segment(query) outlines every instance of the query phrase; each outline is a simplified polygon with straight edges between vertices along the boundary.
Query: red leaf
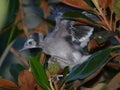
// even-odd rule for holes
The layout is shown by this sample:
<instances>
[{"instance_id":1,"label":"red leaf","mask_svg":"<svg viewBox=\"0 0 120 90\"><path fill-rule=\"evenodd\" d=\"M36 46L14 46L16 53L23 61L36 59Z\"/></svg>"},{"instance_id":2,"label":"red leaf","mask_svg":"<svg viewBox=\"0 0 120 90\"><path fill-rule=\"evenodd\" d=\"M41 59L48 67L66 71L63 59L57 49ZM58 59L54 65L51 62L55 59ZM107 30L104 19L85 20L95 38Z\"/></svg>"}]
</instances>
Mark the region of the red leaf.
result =
<instances>
[{"instance_id":1,"label":"red leaf","mask_svg":"<svg viewBox=\"0 0 120 90\"><path fill-rule=\"evenodd\" d=\"M13 89L18 89L18 86L13 82L12 81L1 78L0 79L0 88L4 88Z\"/></svg>"},{"instance_id":2,"label":"red leaf","mask_svg":"<svg viewBox=\"0 0 120 90\"><path fill-rule=\"evenodd\" d=\"M27 70L22 71L19 75L18 80L19 87L22 89L20 90L34 90L35 88L36 83L34 78L32 74L32 73Z\"/></svg>"},{"instance_id":3,"label":"red leaf","mask_svg":"<svg viewBox=\"0 0 120 90\"><path fill-rule=\"evenodd\" d=\"M112 5L114 0L98 0L99 2L100 7L105 9L110 6Z\"/></svg>"},{"instance_id":4,"label":"red leaf","mask_svg":"<svg viewBox=\"0 0 120 90\"><path fill-rule=\"evenodd\" d=\"M88 5L84 0L61 0L62 3L69 5L73 7L80 8L78 9L90 10L92 8L89 6Z\"/></svg>"},{"instance_id":5,"label":"red leaf","mask_svg":"<svg viewBox=\"0 0 120 90\"><path fill-rule=\"evenodd\" d=\"M99 47L99 46L95 39L93 39L89 41L88 46L88 51L91 51L98 47Z\"/></svg>"}]
</instances>

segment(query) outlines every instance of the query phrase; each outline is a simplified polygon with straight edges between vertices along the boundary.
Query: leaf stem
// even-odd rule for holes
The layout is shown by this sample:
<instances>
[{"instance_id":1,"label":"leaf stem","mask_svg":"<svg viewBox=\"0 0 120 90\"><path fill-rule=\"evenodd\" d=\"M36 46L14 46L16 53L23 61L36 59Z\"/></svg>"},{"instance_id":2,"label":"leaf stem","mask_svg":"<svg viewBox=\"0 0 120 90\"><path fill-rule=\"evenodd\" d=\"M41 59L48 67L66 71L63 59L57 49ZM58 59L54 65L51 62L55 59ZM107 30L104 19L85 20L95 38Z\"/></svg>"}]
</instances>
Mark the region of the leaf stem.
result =
<instances>
[{"instance_id":1,"label":"leaf stem","mask_svg":"<svg viewBox=\"0 0 120 90\"><path fill-rule=\"evenodd\" d=\"M51 90L55 90L55 88L53 86L51 78L49 78L50 86Z\"/></svg>"}]
</instances>

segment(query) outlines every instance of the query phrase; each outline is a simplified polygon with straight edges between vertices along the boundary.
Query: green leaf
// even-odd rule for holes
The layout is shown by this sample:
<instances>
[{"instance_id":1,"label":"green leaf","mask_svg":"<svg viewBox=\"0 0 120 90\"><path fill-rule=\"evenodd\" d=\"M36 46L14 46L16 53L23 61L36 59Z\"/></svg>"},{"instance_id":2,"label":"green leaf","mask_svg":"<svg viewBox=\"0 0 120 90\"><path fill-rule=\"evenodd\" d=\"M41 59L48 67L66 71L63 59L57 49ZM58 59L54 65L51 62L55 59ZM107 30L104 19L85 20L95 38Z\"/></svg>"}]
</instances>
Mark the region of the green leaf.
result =
<instances>
[{"instance_id":1,"label":"green leaf","mask_svg":"<svg viewBox=\"0 0 120 90\"><path fill-rule=\"evenodd\" d=\"M113 7L113 10L118 17L119 19L120 17L120 0L115 0Z\"/></svg>"},{"instance_id":2,"label":"green leaf","mask_svg":"<svg viewBox=\"0 0 120 90\"><path fill-rule=\"evenodd\" d=\"M9 3L9 0L1 0L0 3L0 32L3 27L4 26L7 15Z\"/></svg>"},{"instance_id":3,"label":"green leaf","mask_svg":"<svg viewBox=\"0 0 120 90\"><path fill-rule=\"evenodd\" d=\"M2 33L0 33L0 39L1 43L0 54L1 55L5 49L11 42L17 38L20 33L20 29L19 31L16 25L13 25L13 26L4 32Z\"/></svg>"},{"instance_id":4,"label":"green leaf","mask_svg":"<svg viewBox=\"0 0 120 90\"><path fill-rule=\"evenodd\" d=\"M41 52L38 52L36 56L35 57L35 61L36 59L39 63L40 62Z\"/></svg>"},{"instance_id":5,"label":"green leaf","mask_svg":"<svg viewBox=\"0 0 120 90\"><path fill-rule=\"evenodd\" d=\"M6 24L8 24L14 21L18 11L19 7L19 0L10 0L8 14L7 12L7 17Z\"/></svg>"},{"instance_id":6,"label":"green leaf","mask_svg":"<svg viewBox=\"0 0 120 90\"><path fill-rule=\"evenodd\" d=\"M0 3L0 30L1 32L2 28L11 23L14 21L16 14L18 10L19 4L19 0L1 0Z\"/></svg>"},{"instance_id":7,"label":"green leaf","mask_svg":"<svg viewBox=\"0 0 120 90\"><path fill-rule=\"evenodd\" d=\"M106 30L104 31L97 32L94 34L94 38L97 40L98 44L102 44L106 42L111 38L109 37L112 37L118 33L119 32L107 31Z\"/></svg>"},{"instance_id":8,"label":"green leaf","mask_svg":"<svg viewBox=\"0 0 120 90\"><path fill-rule=\"evenodd\" d=\"M99 10L100 8L98 0L91 0L97 9Z\"/></svg>"},{"instance_id":9,"label":"green leaf","mask_svg":"<svg viewBox=\"0 0 120 90\"><path fill-rule=\"evenodd\" d=\"M43 18L44 23L45 22L52 27L55 27L55 21L49 19Z\"/></svg>"},{"instance_id":10,"label":"green leaf","mask_svg":"<svg viewBox=\"0 0 120 90\"><path fill-rule=\"evenodd\" d=\"M108 49L102 50L94 54L89 58L87 59L89 60L85 60L87 61L81 64L82 65L77 65L74 67L73 68L69 74L67 78L67 82L79 79L83 79L87 77L93 73L97 70L104 64L108 61L109 56L110 52L114 49L110 48L106 48Z\"/></svg>"},{"instance_id":11,"label":"green leaf","mask_svg":"<svg viewBox=\"0 0 120 90\"><path fill-rule=\"evenodd\" d=\"M9 34L9 37L7 41L6 46L8 46L20 33L20 32L15 24L14 26L13 24L13 28L12 26L11 30Z\"/></svg>"},{"instance_id":12,"label":"green leaf","mask_svg":"<svg viewBox=\"0 0 120 90\"><path fill-rule=\"evenodd\" d=\"M19 73L23 70L25 70L25 67L20 64L12 64L10 68L10 72L13 77L14 78L17 83L18 81L18 77Z\"/></svg>"},{"instance_id":13,"label":"green leaf","mask_svg":"<svg viewBox=\"0 0 120 90\"><path fill-rule=\"evenodd\" d=\"M66 80L67 75L69 71L69 66L66 66L63 71L63 76L59 86L59 89L62 87Z\"/></svg>"},{"instance_id":14,"label":"green leaf","mask_svg":"<svg viewBox=\"0 0 120 90\"><path fill-rule=\"evenodd\" d=\"M30 65L34 76L38 84L46 90L50 90L50 87L47 75L46 74L45 70L42 65L37 62L39 61L37 61L32 57L30 57Z\"/></svg>"},{"instance_id":15,"label":"green leaf","mask_svg":"<svg viewBox=\"0 0 120 90\"><path fill-rule=\"evenodd\" d=\"M77 11L68 11L70 12L65 12L63 15L63 17L74 19L79 18L83 18L93 23L95 23L95 21L94 21L88 17L81 13Z\"/></svg>"},{"instance_id":16,"label":"green leaf","mask_svg":"<svg viewBox=\"0 0 120 90\"><path fill-rule=\"evenodd\" d=\"M90 7L94 7L93 2L92 4L91 0L84 0Z\"/></svg>"}]
</instances>

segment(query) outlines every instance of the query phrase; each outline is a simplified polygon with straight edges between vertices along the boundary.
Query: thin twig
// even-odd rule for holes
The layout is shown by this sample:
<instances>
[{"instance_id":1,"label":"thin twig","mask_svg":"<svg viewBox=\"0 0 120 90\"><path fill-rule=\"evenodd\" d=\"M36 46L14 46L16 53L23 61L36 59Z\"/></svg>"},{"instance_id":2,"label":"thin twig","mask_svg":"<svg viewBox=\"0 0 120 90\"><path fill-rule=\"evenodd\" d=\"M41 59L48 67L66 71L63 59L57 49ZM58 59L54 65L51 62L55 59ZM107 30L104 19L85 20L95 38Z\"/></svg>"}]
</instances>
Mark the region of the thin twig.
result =
<instances>
[{"instance_id":1,"label":"thin twig","mask_svg":"<svg viewBox=\"0 0 120 90\"><path fill-rule=\"evenodd\" d=\"M1 57L0 58L0 68L5 58L9 51L9 50L13 44L15 40L13 40L6 48L3 53Z\"/></svg>"},{"instance_id":2,"label":"thin twig","mask_svg":"<svg viewBox=\"0 0 120 90\"><path fill-rule=\"evenodd\" d=\"M99 9L99 12L102 18L103 18L102 21L103 23L104 21L109 30L112 30L107 20L105 15L103 13L101 9Z\"/></svg>"},{"instance_id":3,"label":"thin twig","mask_svg":"<svg viewBox=\"0 0 120 90\"><path fill-rule=\"evenodd\" d=\"M110 27L112 27L113 17L113 11L111 9L110 18L110 22L109 23Z\"/></svg>"},{"instance_id":4,"label":"thin twig","mask_svg":"<svg viewBox=\"0 0 120 90\"><path fill-rule=\"evenodd\" d=\"M29 67L29 65L26 59L27 58L25 58L18 52L13 48L10 48L10 52L16 57L24 64L28 67Z\"/></svg>"},{"instance_id":5,"label":"thin twig","mask_svg":"<svg viewBox=\"0 0 120 90\"><path fill-rule=\"evenodd\" d=\"M120 44L120 39L117 35L113 37L116 39Z\"/></svg>"}]
</instances>

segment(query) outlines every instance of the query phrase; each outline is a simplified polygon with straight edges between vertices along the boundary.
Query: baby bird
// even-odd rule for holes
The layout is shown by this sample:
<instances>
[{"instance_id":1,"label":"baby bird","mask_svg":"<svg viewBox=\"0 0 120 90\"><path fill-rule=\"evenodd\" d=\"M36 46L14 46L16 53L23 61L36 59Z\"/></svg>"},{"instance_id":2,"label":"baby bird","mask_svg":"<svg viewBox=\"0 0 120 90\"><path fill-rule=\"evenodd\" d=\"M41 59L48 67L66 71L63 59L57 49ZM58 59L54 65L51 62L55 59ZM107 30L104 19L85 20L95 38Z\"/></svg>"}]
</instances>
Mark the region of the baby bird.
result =
<instances>
[{"instance_id":1,"label":"baby bird","mask_svg":"<svg viewBox=\"0 0 120 90\"><path fill-rule=\"evenodd\" d=\"M94 28L89 26L74 26L74 21L64 19L63 17L62 19L62 13L58 13L57 17L55 18L56 24L55 28L54 29L51 33L48 33L45 37L40 33L34 33L28 37L27 41L26 41L22 50L32 48L41 48L43 52L51 56L51 59L50 57L49 62L51 62L57 60L57 62L59 62L61 68L65 68L63 67L68 66L71 68L77 64L80 64L84 62L90 55L85 54L83 50L83 49L87 44L91 35L92 35Z\"/></svg>"}]
</instances>

